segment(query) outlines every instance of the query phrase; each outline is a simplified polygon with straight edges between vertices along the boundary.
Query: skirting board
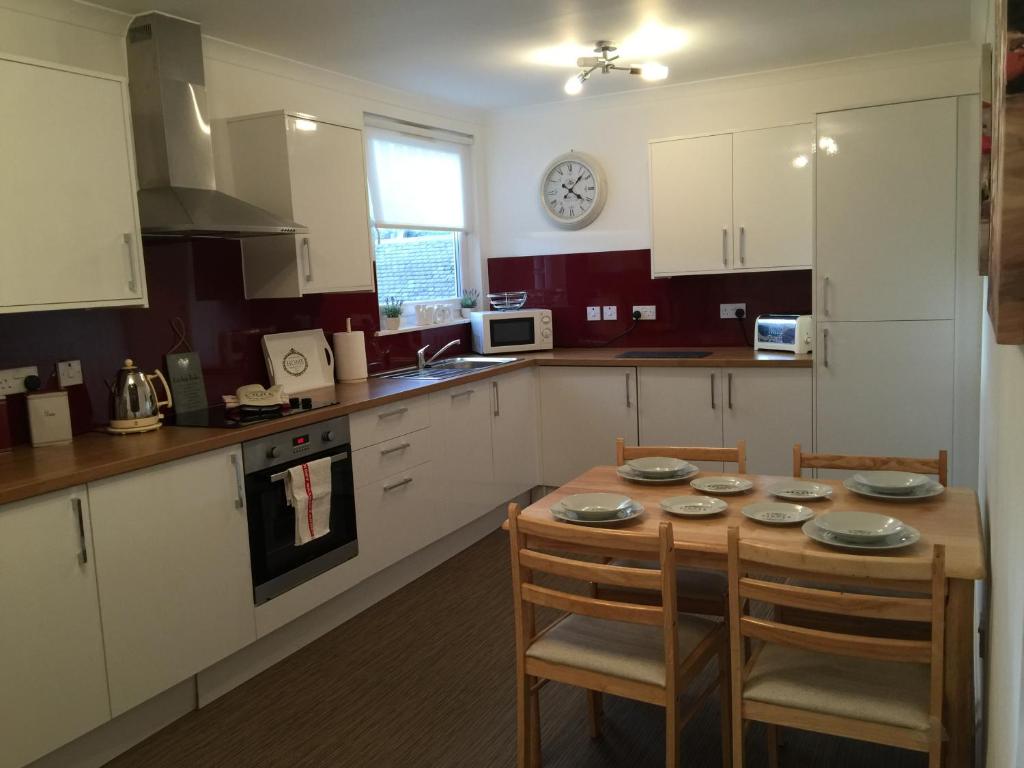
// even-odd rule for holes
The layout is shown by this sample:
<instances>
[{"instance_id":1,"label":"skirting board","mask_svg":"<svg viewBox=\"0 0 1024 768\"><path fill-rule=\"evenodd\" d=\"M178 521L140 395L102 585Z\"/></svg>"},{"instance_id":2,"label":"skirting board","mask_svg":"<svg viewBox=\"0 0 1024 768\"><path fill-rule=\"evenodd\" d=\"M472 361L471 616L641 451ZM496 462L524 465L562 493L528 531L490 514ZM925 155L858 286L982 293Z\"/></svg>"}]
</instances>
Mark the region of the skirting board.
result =
<instances>
[{"instance_id":1,"label":"skirting board","mask_svg":"<svg viewBox=\"0 0 1024 768\"><path fill-rule=\"evenodd\" d=\"M99 768L173 722L216 699L410 583L497 529L507 516L507 504L502 504L476 520L366 580L213 666L36 761L25 768ZM526 492L512 501L529 504L533 494Z\"/></svg>"}]
</instances>

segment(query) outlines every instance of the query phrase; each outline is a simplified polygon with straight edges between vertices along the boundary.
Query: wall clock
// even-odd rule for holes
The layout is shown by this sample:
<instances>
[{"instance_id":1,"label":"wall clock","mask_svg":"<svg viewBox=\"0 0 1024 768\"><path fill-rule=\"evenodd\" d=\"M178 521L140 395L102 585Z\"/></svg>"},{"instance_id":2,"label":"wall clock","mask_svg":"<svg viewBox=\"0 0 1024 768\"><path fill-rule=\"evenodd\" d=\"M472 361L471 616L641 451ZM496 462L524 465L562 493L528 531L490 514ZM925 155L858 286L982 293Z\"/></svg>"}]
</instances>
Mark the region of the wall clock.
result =
<instances>
[{"instance_id":1,"label":"wall clock","mask_svg":"<svg viewBox=\"0 0 1024 768\"><path fill-rule=\"evenodd\" d=\"M542 175L540 192L542 207L556 225L566 229L579 229L587 226L597 218L604 206L607 190L607 183L602 169L595 159L585 154L571 151L554 159L547 167Z\"/></svg>"}]
</instances>

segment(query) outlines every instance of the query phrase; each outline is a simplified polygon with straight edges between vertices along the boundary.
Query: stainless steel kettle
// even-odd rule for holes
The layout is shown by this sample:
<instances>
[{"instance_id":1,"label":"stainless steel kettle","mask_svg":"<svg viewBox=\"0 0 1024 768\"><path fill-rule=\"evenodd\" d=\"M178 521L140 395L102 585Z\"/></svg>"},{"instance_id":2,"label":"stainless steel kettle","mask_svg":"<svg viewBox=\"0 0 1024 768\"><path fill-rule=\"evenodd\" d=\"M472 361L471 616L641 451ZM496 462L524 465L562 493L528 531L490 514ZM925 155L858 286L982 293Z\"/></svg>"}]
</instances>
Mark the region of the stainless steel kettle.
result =
<instances>
[{"instance_id":1,"label":"stainless steel kettle","mask_svg":"<svg viewBox=\"0 0 1024 768\"><path fill-rule=\"evenodd\" d=\"M158 428L163 417L159 408L172 406L172 400L168 383L159 368L152 374L143 373L131 359L126 359L111 390L111 415L110 430L117 432L140 432ZM160 400L153 382L154 379L160 379L166 399Z\"/></svg>"}]
</instances>

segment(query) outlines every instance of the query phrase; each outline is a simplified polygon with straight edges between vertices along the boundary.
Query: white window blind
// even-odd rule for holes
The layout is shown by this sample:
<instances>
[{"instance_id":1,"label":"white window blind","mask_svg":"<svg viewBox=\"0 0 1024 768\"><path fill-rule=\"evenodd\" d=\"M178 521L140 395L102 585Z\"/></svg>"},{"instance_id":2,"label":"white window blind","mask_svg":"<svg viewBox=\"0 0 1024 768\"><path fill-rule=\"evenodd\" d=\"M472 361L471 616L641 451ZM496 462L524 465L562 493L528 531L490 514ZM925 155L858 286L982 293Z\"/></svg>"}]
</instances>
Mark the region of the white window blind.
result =
<instances>
[{"instance_id":1,"label":"white window blind","mask_svg":"<svg viewBox=\"0 0 1024 768\"><path fill-rule=\"evenodd\" d=\"M468 231L471 226L469 152L469 137L449 140L367 125L366 129L367 143L368 178L373 221L376 227L417 230ZM417 134L430 132L419 130Z\"/></svg>"}]
</instances>

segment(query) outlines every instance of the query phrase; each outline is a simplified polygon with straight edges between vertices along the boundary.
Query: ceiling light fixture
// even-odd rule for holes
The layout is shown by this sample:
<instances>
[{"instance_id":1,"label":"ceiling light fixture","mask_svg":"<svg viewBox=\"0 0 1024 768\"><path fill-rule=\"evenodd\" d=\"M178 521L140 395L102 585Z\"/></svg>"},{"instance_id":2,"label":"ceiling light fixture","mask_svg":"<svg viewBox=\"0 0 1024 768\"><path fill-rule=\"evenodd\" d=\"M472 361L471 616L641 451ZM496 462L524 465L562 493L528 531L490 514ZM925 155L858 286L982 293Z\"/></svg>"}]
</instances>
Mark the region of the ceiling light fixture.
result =
<instances>
[{"instance_id":1,"label":"ceiling light fixture","mask_svg":"<svg viewBox=\"0 0 1024 768\"><path fill-rule=\"evenodd\" d=\"M620 57L614 54L617 48L611 41L598 40L594 49L597 56L578 58L576 64L582 70L568 79L564 87L565 92L570 95L575 95L581 92L583 85L590 76L598 70L604 75L614 70L626 72L633 75L639 75L646 81L657 81L664 80L668 75L668 66L655 62L649 62L639 66L620 65L616 63Z\"/></svg>"}]
</instances>

